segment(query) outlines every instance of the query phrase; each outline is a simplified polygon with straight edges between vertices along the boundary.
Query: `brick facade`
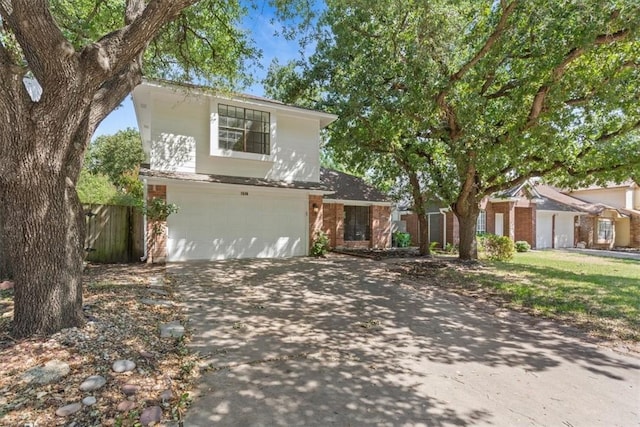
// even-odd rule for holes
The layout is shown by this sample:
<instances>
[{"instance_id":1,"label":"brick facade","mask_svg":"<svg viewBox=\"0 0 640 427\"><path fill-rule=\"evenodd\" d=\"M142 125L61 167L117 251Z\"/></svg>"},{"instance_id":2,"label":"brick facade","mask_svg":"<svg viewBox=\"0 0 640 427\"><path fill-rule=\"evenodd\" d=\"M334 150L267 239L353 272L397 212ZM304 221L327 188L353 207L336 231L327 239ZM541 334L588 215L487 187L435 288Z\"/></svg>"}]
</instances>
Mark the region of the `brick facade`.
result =
<instances>
[{"instance_id":1,"label":"brick facade","mask_svg":"<svg viewBox=\"0 0 640 427\"><path fill-rule=\"evenodd\" d=\"M386 206L374 205L370 207L371 235L371 247L376 248L387 248L391 246L391 206Z\"/></svg>"},{"instance_id":2,"label":"brick facade","mask_svg":"<svg viewBox=\"0 0 640 427\"><path fill-rule=\"evenodd\" d=\"M401 215L401 221L404 221L406 225L406 231L411 237L411 246L419 246L420 242L420 237L419 226L418 215L414 213L408 214Z\"/></svg>"},{"instance_id":3,"label":"brick facade","mask_svg":"<svg viewBox=\"0 0 640 427\"><path fill-rule=\"evenodd\" d=\"M515 207L515 228L514 241L527 241L534 249L536 245L536 211L535 204L532 204L532 206L527 208L523 207Z\"/></svg>"},{"instance_id":4,"label":"brick facade","mask_svg":"<svg viewBox=\"0 0 640 427\"><path fill-rule=\"evenodd\" d=\"M318 232L323 231L323 220L324 212L323 197L316 195L309 195L309 204L308 208L309 216L309 246L310 248Z\"/></svg>"},{"instance_id":5,"label":"brick facade","mask_svg":"<svg viewBox=\"0 0 640 427\"><path fill-rule=\"evenodd\" d=\"M453 212L450 211L446 213L446 243L454 245L458 245L460 241L459 223L457 218Z\"/></svg>"},{"instance_id":6,"label":"brick facade","mask_svg":"<svg viewBox=\"0 0 640 427\"><path fill-rule=\"evenodd\" d=\"M147 263L165 263L167 255L166 244L166 221L162 221L157 224L151 221L147 221ZM166 185L147 185L147 200L158 198L166 201ZM163 231L161 234L154 237L154 227L159 227Z\"/></svg>"},{"instance_id":7,"label":"brick facade","mask_svg":"<svg viewBox=\"0 0 640 427\"><path fill-rule=\"evenodd\" d=\"M640 215L631 215L630 220L630 246L636 248L640 248Z\"/></svg>"},{"instance_id":8,"label":"brick facade","mask_svg":"<svg viewBox=\"0 0 640 427\"><path fill-rule=\"evenodd\" d=\"M349 248L387 248L391 246L391 206L386 206L374 205L369 207L370 235L370 240L356 241L344 241L344 204L338 203L325 203L323 205L323 224L322 229L327 233L332 248L340 247Z\"/></svg>"}]
</instances>

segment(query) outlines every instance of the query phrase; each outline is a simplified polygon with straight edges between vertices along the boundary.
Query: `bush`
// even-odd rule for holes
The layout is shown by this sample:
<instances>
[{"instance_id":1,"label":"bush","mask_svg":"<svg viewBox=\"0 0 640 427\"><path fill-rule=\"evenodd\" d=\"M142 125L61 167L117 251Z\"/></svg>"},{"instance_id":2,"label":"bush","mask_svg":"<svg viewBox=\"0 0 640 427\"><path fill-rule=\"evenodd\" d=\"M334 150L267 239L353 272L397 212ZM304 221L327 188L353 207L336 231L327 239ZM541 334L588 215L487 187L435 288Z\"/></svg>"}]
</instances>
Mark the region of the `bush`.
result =
<instances>
[{"instance_id":1,"label":"bush","mask_svg":"<svg viewBox=\"0 0 640 427\"><path fill-rule=\"evenodd\" d=\"M483 245L489 259L499 261L507 261L512 259L515 253L515 246L513 240L506 236L488 235L484 237Z\"/></svg>"},{"instance_id":2,"label":"bush","mask_svg":"<svg viewBox=\"0 0 640 427\"><path fill-rule=\"evenodd\" d=\"M409 233L397 231L393 233L393 237L396 246L402 248L410 246L411 241L411 237Z\"/></svg>"},{"instance_id":3,"label":"bush","mask_svg":"<svg viewBox=\"0 0 640 427\"><path fill-rule=\"evenodd\" d=\"M515 244L515 250L518 252L526 252L530 250L532 248L531 247L528 242L524 241L516 241Z\"/></svg>"},{"instance_id":4,"label":"bush","mask_svg":"<svg viewBox=\"0 0 640 427\"><path fill-rule=\"evenodd\" d=\"M449 254L456 254L458 251L458 246L450 243L446 243L446 245L444 249L445 252Z\"/></svg>"},{"instance_id":5,"label":"bush","mask_svg":"<svg viewBox=\"0 0 640 427\"><path fill-rule=\"evenodd\" d=\"M311 246L310 255L316 257L323 257L329 252L330 248L328 235L324 231L320 231L316 233L316 234Z\"/></svg>"}]
</instances>

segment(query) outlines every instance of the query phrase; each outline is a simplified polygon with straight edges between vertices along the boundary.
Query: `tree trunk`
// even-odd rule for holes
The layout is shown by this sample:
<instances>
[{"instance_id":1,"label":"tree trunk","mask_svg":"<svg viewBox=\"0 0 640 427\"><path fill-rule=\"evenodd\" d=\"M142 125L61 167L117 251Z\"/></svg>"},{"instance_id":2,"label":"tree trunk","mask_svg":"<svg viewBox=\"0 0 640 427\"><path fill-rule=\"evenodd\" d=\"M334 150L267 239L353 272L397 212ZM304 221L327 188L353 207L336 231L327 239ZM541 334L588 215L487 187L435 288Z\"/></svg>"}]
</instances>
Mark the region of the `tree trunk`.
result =
<instances>
[{"instance_id":1,"label":"tree trunk","mask_svg":"<svg viewBox=\"0 0 640 427\"><path fill-rule=\"evenodd\" d=\"M422 256L430 256L429 233L429 228L428 218L424 212L418 213L419 231L419 254Z\"/></svg>"},{"instance_id":2,"label":"tree trunk","mask_svg":"<svg viewBox=\"0 0 640 427\"><path fill-rule=\"evenodd\" d=\"M477 248L476 233L477 219L479 210L474 213L470 211L464 215L456 214L459 224L459 234L460 238L459 247L459 258L465 260L470 260L478 258Z\"/></svg>"},{"instance_id":3,"label":"tree trunk","mask_svg":"<svg viewBox=\"0 0 640 427\"><path fill-rule=\"evenodd\" d=\"M4 279L10 279L14 276L8 259L9 253L8 248L6 244L7 239L4 236L4 223L3 218L4 214L2 209L5 205L4 200L0 199L0 282Z\"/></svg>"},{"instance_id":4,"label":"tree trunk","mask_svg":"<svg viewBox=\"0 0 640 427\"><path fill-rule=\"evenodd\" d=\"M455 203L450 206L458 221L460 242L459 243L459 258L465 260L478 259L476 235L477 220L480 210L477 191L477 187L474 185L468 187L467 192L462 192Z\"/></svg>"},{"instance_id":5,"label":"tree trunk","mask_svg":"<svg viewBox=\"0 0 640 427\"><path fill-rule=\"evenodd\" d=\"M49 334L64 328L83 325L81 276L83 259L84 219L74 184L79 174L83 146L60 140L60 136L72 133L60 130L44 136L37 127L32 127L30 134L20 136L20 142L26 146L37 146L34 152L17 154L26 157L12 173L3 188L5 235L10 246L10 264L13 268L15 288L13 333L15 337ZM63 159L57 168L56 159ZM39 142L29 144L27 140Z\"/></svg>"}]
</instances>

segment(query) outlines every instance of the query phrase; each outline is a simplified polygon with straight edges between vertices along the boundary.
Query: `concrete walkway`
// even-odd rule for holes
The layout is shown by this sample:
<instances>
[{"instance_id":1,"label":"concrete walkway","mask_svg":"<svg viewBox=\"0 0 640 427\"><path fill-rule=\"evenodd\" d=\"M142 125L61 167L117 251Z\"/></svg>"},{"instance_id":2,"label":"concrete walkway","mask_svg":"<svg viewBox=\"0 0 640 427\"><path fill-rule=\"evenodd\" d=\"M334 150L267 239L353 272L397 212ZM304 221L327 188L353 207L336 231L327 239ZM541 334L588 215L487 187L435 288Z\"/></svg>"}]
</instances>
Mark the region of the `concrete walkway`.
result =
<instances>
[{"instance_id":1,"label":"concrete walkway","mask_svg":"<svg viewBox=\"0 0 640 427\"><path fill-rule=\"evenodd\" d=\"M631 259L640 261L640 251L618 251L608 250L590 249L568 248L564 249L565 250L571 252L576 252L588 255L606 257L610 258Z\"/></svg>"},{"instance_id":2,"label":"concrete walkway","mask_svg":"<svg viewBox=\"0 0 640 427\"><path fill-rule=\"evenodd\" d=\"M322 260L303 259L233 261L171 265L169 272L178 283L187 308L193 334L190 349L200 352L209 370L202 375L193 404L186 415L185 426L444 426L456 425L529 426L638 426L640 422L640 359L587 343L577 331L523 315L494 309L484 304L424 286L413 287L385 269L385 264L363 259L334 257Z\"/></svg>"}]
</instances>

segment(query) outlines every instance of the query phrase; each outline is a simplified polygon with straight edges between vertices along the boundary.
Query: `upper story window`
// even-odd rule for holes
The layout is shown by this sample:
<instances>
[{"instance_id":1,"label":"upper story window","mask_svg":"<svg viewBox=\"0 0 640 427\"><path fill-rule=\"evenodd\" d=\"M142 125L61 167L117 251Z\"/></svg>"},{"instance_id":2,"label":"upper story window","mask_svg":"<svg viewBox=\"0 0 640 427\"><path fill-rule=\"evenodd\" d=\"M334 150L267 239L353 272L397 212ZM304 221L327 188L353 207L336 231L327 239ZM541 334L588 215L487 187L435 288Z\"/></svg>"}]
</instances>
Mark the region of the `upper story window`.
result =
<instances>
[{"instance_id":1,"label":"upper story window","mask_svg":"<svg viewBox=\"0 0 640 427\"><path fill-rule=\"evenodd\" d=\"M219 118L219 148L241 152L263 154L270 155L270 114L266 112L223 104L219 104L218 108Z\"/></svg>"}]
</instances>

